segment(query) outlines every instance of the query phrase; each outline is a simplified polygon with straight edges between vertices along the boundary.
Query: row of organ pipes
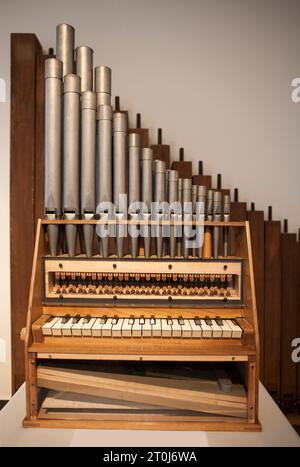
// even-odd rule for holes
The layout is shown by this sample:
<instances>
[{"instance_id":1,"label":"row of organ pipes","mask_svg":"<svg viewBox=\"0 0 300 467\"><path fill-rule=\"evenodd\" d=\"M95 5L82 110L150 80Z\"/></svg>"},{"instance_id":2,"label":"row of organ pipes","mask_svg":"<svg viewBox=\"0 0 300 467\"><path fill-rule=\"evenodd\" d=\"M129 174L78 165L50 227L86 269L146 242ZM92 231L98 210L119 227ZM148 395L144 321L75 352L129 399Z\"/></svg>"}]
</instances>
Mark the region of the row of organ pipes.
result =
<instances>
[{"instance_id":1,"label":"row of organ pipes","mask_svg":"<svg viewBox=\"0 0 300 467\"><path fill-rule=\"evenodd\" d=\"M164 161L153 159L153 149L141 146L140 134L128 131L127 114L111 107L111 69L106 66L97 66L93 74L93 50L86 46L74 48L75 36L74 28L68 24L57 25L56 58L51 57L46 60L45 71L45 216L47 220L65 219L71 221L80 218L84 220L100 219L102 223L96 226L88 223L83 225L83 236L84 254L92 256L95 229L99 237L99 254L108 258L111 231L104 222L111 219L120 220L131 220L136 222L156 220L157 224L142 223L130 238L131 257L137 257L142 250L145 257L151 256L151 237L155 237L155 256L160 257L195 257L202 258L228 256L228 227L222 227L222 246L220 247L220 226L209 227L197 224L198 243L188 243L195 232L185 228L178 233L177 221L230 220L230 195L193 184L191 178L179 178L178 170L170 170ZM75 256L78 231L78 224L65 224L65 233L68 255ZM115 225L115 250L117 257L124 257L124 222ZM59 224L48 224L48 232L51 256L56 256L58 251ZM171 222L167 231L160 221L165 219L164 203L169 203L167 215ZM114 206L114 212L109 211L112 202Z\"/></svg>"}]
</instances>

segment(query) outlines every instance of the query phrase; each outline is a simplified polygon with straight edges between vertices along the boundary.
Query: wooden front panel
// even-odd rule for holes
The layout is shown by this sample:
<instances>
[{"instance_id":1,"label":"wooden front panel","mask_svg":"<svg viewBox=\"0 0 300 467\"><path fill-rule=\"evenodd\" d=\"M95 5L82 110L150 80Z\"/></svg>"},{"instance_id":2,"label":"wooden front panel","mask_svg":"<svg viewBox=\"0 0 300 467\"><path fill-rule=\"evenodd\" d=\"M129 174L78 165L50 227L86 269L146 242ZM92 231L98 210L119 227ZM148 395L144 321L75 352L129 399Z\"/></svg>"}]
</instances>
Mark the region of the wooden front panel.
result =
<instances>
[{"instance_id":1,"label":"wooden front panel","mask_svg":"<svg viewBox=\"0 0 300 467\"><path fill-rule=\"evenodd\" d=\"M179 174L179 178L191 178L192 176L192 162L190 161L174 161L172 164L172 168L173 170L177 170Z\"/></svg>"},{"instance_id":2,"label":"wooden front panel","mask_svg":"<svg viewBox=\"0 0 300 467\"><path fill-rule=\"evenodd\" d=\"M265 288L264 292L265 302L265 345L264 349L265 353L264 366L264 384L267 390L271 393L275 400L279 401L280 395L280 350L281 328L280 320L281 314L281 228L280 221L265 221L265 232L264 269L265 279L264 284Z\"/></svg>"},{"instance_id":3,"label":"wooden front panel","mask_svg":"<svg viewBox=\"0 0 300 467\"><path fill-rule=\"evenodd\" d=\"M41 47L34 34L11 34L11 141L10 206L11 266L11 311L12 333L12 360L13 378L12 387L14 393L24 380L24 346L20 339L20 331L26 325L26 320L34 244L36 214L41 212L41 201L37 202L41 192L40 181L36 182L36 169L42 179L40 166L43 155L42 151L43 143L42 115L43 109L42 70L44 66ZM37 152L39 151L38 164L36 166ZM37 74L39 79L36 85L36 78Z\"/></svg>"},{"instance_id":4,"label":"wooden front panel","mask_svg":"<svg viewBox=\"0 0 300 467\"><path fill-rule=\"evenodd\" d=\"M259 331L260 345L260 378L264 383L264 320L264 279L265 281L264 272L264 251L265 247L264 242L264 211L248 211L247 215L248 217L250 229L253 261L254 276L255 282L255 290Z\"/></svg>"},{"instance_id":5,"label":"wooden front panel","mask_svg":"<svg viewBox=\"0 0 300 467\"><path fill-rule=\"evenodd\" d=\"M296 398L296 386L297 368L296 364L292 362L291 356L292 350L292 340L296 337L297 331L297 316L298 312L297 303L297 289L298 285L297 270L297 243L295 234L283 233L281 237L282 253L282 276L281 280L282 288L281 330L282 335L281 344L281 399L282 407L286 409L293 409Z\"/></svg>"}]
</instances>

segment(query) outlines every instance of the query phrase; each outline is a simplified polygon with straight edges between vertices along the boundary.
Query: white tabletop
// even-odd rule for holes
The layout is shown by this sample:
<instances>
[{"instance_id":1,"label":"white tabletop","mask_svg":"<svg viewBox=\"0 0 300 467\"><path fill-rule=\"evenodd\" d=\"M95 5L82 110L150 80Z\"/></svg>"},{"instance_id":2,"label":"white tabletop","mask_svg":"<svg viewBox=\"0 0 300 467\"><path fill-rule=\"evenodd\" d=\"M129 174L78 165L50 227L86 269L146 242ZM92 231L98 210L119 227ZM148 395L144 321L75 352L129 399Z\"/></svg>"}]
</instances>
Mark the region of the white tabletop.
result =
<instances>
[{"instance_id":1,"label":"white tabletop","mask_svg":"<svg viewBox=\"0 0 300 467\"><path fill-rule=\"evenodd\" d=\"M263 427L262 432L252 433L201 432L159 431L130 431L118 430L112 431L108 430L56 429L22 428L22 422L25 412L25 385L23 385L6 406L0 412L0 446L93 446L116 447L120 446L133 447L165 446L169 447L208 446L289 446L300 447L300 439L297 434L262 385L260 385L260 413L259 417Z\"/></svg>"}]
</instances>

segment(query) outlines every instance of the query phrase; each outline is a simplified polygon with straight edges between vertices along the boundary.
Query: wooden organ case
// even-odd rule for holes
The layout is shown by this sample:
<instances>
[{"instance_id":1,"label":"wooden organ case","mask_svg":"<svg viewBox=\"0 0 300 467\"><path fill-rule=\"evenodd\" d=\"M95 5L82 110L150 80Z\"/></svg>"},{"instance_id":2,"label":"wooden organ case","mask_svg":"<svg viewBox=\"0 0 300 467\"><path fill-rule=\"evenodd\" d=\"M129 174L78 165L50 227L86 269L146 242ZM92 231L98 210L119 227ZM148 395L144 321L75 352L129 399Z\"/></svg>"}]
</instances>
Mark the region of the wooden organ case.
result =
<instances>
[{"instance_id":1,"label":"wooden organ case","mask_svg":"<svg viewBox=\"0 0 300 467\"><path fill-rule=\"evenodd\" d=\"M50 256L46 228L50 221L39 219L36 239L25 341L26 357L27 411L23 426L46 427L86 427L177 430L259 430L258 411L259 346L250 235L248 222L205 222L210 226L229 227L231 240L231 256L227 258L210 259L176 258L133 258L128 255L120 259L115 256L104 259L98 255L88 258L80 253L71 258L63 252L56 257ZM139 365L155 362L181 366L184 362L191 364L210 365L226 364L238 367L245 389L245 399L237 401L231 398L235 392L223 393L229 408L227 412L221 409L218 416L218 403L222 409L222 403L216 397L214 409L204 409L206 398L213 397L214 393L201 396L188 404L196 410L186 412L175 398L171 413L162 414L158 411L141 410L137 413L118 414L117 409L92 411L86 414L82 410L70 418L67 411L52 412L41 407L44 389L39 384L46 377L39 373L50 362L52 366L77 362L93 362L97 365L103 361L109 362L109 371L123 362L132 362L139 375ZM188 291L195 282L201 280L215 280L216 287L220 287L220 278L225 275L231 277L233 288L230 296L198 294ZM47 330L47 324L65 317L65 325L74 317L77 324L88 316L84 332L81 325L79 332L71 331L60 326L58 332ZM175 325L167 326L167 319L175 320L179 318L185 321L203 320L204 326L191 326L185 335L184 326L177 335ZM160 290L171 277L175 279L164 295L138 292L136 285L132 286L132 279L141 288L149 281L149 289L160 286ZM231 321L237 325L237 334L233 333L233 328L215 334L206 330L205 323L215 322L225 324ZM123 323L114 334L111 325L101 332L96 322L103 317ZM128 400L123 388L123 398L132 402L139 399L135 388L132 399L130 381L125 381L129 388ZM178 283L186 285L186 295L177 295L175 290ZM107 390L100 387L87 393L107 395ZM142 316L142 325L133 331L134 325L127 320L139 321ZM64 384L55 382L53 388L64 391ZM79 230L86 221L77 220ZM61 226L70 221L54 221ZM191 392L187 382L187 395ZM126 287L135 289L123 292ZM87 221L92 224L98 221Z\"/></svg>"},{"instance_id":2,"label":"wooden organ case","mask_svg":"<svg viewBox=\"0 0 300 467\"><path fill-rule=\"evenodd\" d=\"M180 160L170 165L170 147L162 143L162 132L159 128L157 144L151 146L147 129L142 128L139 113L135 130L128 128L128 111L120 111L120 100L116 98L115 109L111 104L111 70L105 66L96 66L93 86L93 51L88 47L77 47L74 69L74 28L64 24L57 27L56 58L52 55L45 60L45 181L44 218L37 222L27 321L22 337L25 342L27 410L24 427L72 427L124 429L255 431L261 429L258 417L259 343L250 229L248 221L230 217L230 192L221 188L220 176L217 189L212 189L210 179L201 173L192 177L192 162L184 160L184 149L180 149ZM190 245L189 229L202 238L202 243ZM115 232L107 237L99 234L102 226ZM169 217L164 217L163 204L168 203ZM133 227L138 227L139 236L129 235ZM115 205L112 217L106 202ZM125 212L122 197L128 194ZM184 229L177 236L177 227Z\"/></svg>"}]
</instances>

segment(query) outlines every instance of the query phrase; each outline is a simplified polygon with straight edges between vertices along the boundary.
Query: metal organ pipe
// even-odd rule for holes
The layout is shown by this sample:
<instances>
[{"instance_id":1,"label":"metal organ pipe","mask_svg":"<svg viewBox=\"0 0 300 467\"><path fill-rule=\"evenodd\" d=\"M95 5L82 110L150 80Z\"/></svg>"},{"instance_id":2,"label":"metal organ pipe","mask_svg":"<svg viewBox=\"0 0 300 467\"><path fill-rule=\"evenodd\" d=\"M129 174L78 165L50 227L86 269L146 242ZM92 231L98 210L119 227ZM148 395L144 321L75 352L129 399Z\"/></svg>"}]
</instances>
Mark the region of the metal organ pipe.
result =
<instances>
[{"instance_id":1,"label":"metal organ pipe","mask_svg":"<svg viewBox=\"0 0 300 467\"><path fill-rule=\"evenodd\" d=\"M76 219L79 214L79 172L80 162L79 158L80 152L80 77L73 74L65 75L64 84L64 116L63 121L64 125L63 138L64 142L63 147L63 155L64 159L63 170L63 207L65 219L70 220ZM75 252L77 232L77 225L66 225L66 236L68 252L70 256L74 256Z\"/></svg>"},{"instance_id":2,"label":"metal organ pipe","mask_svg":"<svg viewBox=\"0 0 300 467\"><path fill-rule=\"evenodd\" d=\"M178 171L176 170L169 170L168 173L168 201L170 205L170 207L173 203L177 203L178 199ZM174 226L170 226L170 237L169 248L170 256L171 258L176 256L176 239L174 230ZM177 219L176 213L171 211L170 216L171 220L173 221Z\"/></svg>"},{"instance_id":3,"label":"metal organ pipe","mask_svg":"<svg viewBox=\"0 0 300 467\"><path fill-rule=\"evenodd\" d=\"M188 178L185 178L184 180L183 178L182 193L183 216L184 220L187 216L191 221L192 209L192 205L191 207L192 199L192 180ZM189 255L189 249L186 245L189 240L188 236L184 233L183 234L183 241L184 245L183 252L184 257L188 257ZM184 229L185 231L185 226Z\"/></svg>"},{"instance_id":4,"label":"metal organ pipe","mask_svg":"<svg viewBox=\"0 0 300 467\"><path fill-rule=\"evenodd\" d=\"M124 204L125 196L123 196L124 200L122 200L122 195L126 195L126 164L127 142L127 119L125 114L121 112L115 112L113 116L113 183L114 203L116 211L116 215L117 219L125 219L127 208ZM124 253L123 249L124 243L124 239L122 235L122 231L124 227L116 225L116 234L117 256L122 257Z\"/></svg>"},{"instance_id":5,"label":"metal organ pipe","mask_svg":"<svg viewBox=\"0 0 300 467\"><path fill-rule=\"evenodd\" d=\"M81 77L81 92L92 91L93 89L93 49L87 46L80 46L76 48L76 74Z\"/></svg>"},{"instance_id":6,"label":"metal organ pipe","mask_svg":"<svg viewBox=\"0 0 300 467\"><path fill-rule=\"evenodd\" d=\"M91 91L82 92L81 105L81 214L83 219L88 220L94 218L96 206L96 186L95 181L96 159L96 94ZM92 256L92 249L94 226L92 225L84 225L83 228L85 251L87 256Z\"/></svg>"},{"instance_id":7,"label":"metal organ pipe","mask_svg":"<svg viewBox=\"0 0 300 467\"><path fill-rule=\"evenodd\" d=\"M129 199L128 199L130 210L130 215L132 220L138 220L139 214L134 207L132 203L140 202L140 143L140 135L137 133L129 133L129 171L128 169L129 176ZM137 257L138 253L138 236L131 236L131 252L133 257ZM135 230L137 228L135 225Z\"/></svg>"},{"instance_id":8,"label":"metal organ pipe","mask_svg":"<svg viewBox=\"0 0 300 467\"><path fill-rule=\"evenodd\" d=\"M166 163L160 160L154 160L154 201L157 203L163 203L165 200L165 187L166 175L165 176L166 169ZM157 235L156 236L156 243L157 257L161 258L163 254L163 242L164 244L163 237L162 226L157 225L156 228ZM163 219L163 213L160 208L156 213L156 217L159 221Z\"/></svg>"},{"instance_id":9,"label":"metal organ pipe","mask_svg":"<svg viewBox=\"0 0 300 467\"><path fill-rule=\"evenodd\" d=\"M75 29L71 25L65 24L59 24L56 28L56 58L62 61L63 65L63 78L65 75L74 74L74 53L75 33Z\"/></svg>"},{"instance_id":10,"label":"metal organ pipe","mask_svg":"<svg viewBox=\"0 0 300 467\"><path fill-rule=\"evenodd\" d=\"M199 204L199 215L200 213L202 219L205 220L206 210L206 186L202 185L200 185L199 187L198 185L197 196L197 201ZM199 245L198 253L198 257L201 258L203 257L203 244L200 244L202 245ZM198 230L200 236L201 233L202 237L202 243L204 242L204 228L200 226L199 232Z\"/></svg>"},{"instance_id":11,"label":"metal organ pipe","mask_svg":"<svg viewBox=\"0 0 300 467\"><path fill-rule=\"evenodd\" d=\"M100 203L112 203L112 109L111 105L102 105L97 107L97 141L96 148L97 146L96 158L97 160L96 165L97 171L96 178L97 184L96 188L97 198L97 210L102 220L109 217L104 208L100 206ZM109 237L108 236L100 238L100 250L103 256L107 258L109 250Z\"/></svg>"},{"instance_id":12,"label":"metal organ pipe","mask_svg":"<svg viewBox=\"0 0 300 467\"><path fill-rule=\"evenodd\" d=\"M217 221L221 221L221 197L222 197L221 193L222 192L217 191L213 192L213 220L219 222ZM219 227L215 226L213 230L213 239L214 257L216 258L218 257L219 243Z\"/></svg>"},{"instance_id":13,"label":"metal organ pipe","mask_svg":"<svg viewBox=\"0 0 300 467\"><path fill-rule=\"evenodd\" d=\"M142 148L142 186L142 202L144 205L143 207L142 220L149 221L151 217L152 190L152 167L153 153L152 149L148 148ZM150 249L151 243L150 230L149 226L144 225L142 230L144 239L144 254L147 259L150 255Z\"/></svg>"},{"instance_id":14,"label":"metal organ pipe","mask_svg":"<svg viewBox=\"0 0 300 467\"><path fill-rule=\"evenodd\" d=\"M224 220L225 222L229 222L230 220L230 195L224 195ZM228 254L229 246L229 228L227 225L224 229L224 257L227 257L229 253Z\"/></svg>"},{"instance_id":15,"label":"metal organ pipe","mask_svg":"<svg viewBox=\"0 0 300 467\"><path fill-rule=\"evenodd\" d=\"M61 175L62 133L62 80L63 66L62 62L54 58L48 58L45 63L45 194L44 198L45 214L46 219L56 219L61 217ZM51 255L56 257L59 232L59 225L48 225L48 232Z\"/></svg>"},{"instance_id":16,"label":"metal organ pipe","mask_svg":"<svg viewBox=\"0 0 300 467\"><path fill-rule=\"evenodd\" d=\"M97 94L97 105L111 105L111 68L102 65L95 68L95 91Z\"/></svg>"}]
</instances>

